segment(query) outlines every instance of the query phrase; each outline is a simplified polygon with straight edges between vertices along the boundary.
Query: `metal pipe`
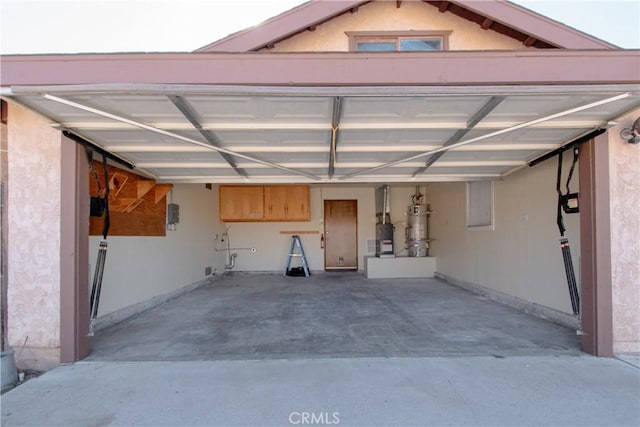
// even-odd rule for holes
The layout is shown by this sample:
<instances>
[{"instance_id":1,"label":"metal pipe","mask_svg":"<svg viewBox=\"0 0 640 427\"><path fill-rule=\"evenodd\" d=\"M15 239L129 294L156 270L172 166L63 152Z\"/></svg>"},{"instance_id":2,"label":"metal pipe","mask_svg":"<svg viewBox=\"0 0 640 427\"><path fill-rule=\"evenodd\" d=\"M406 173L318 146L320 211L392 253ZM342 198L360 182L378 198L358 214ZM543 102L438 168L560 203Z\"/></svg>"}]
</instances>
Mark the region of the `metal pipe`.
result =
<instances>
[{"instance_id":1,"label":"metal pipe","mask_svg":"<svg viewBox=\"0 0 640 427\"><path fill-rule=\"evenodd\" d=\"M135 165L120 157L106 150L94 143L89 141L84 138L73 133L67 130L63 130L62 132L64 136L72 140L77 143L86 147L100 154L105 156L111 160L126 167L130 169L134 169Z\"/></svg>"},{"instance_id":2,"label":"metal pipe","mask_svg":"<svg viewBox=\"0 0 640 427\"><path fill-rule=\"evenodd\" d=\"M571 148L582 144L606 132L606 128L602 128L591 132L568 143L556 149L536 158L528 163L528 167L532 167L565 151Z\"/></svg>"},{"instance_id":3,"label":"metal pipe","mask_svg":"<svg viewBox=\"0 0 640 427\"><path fill-rule=\"evenodd\" d=\"M235 260L238 254L234 253L229 255L229 264L225 264L225 270L227 270L228 271L233 269L235 265Z\"/></svg>"},{"instance_id":4,"label":"metal pipe","mask_svg":"<svg viewBox=\"0 0 640 427\"><path fill-rule=\"evenodd\" d=\"M216 253L217 252L220 252L230 250L249 250L253 252L257 251L256 250L255 246L250 248L231 248L219 249L215 248Z\"/></svg>"}]
</instances>

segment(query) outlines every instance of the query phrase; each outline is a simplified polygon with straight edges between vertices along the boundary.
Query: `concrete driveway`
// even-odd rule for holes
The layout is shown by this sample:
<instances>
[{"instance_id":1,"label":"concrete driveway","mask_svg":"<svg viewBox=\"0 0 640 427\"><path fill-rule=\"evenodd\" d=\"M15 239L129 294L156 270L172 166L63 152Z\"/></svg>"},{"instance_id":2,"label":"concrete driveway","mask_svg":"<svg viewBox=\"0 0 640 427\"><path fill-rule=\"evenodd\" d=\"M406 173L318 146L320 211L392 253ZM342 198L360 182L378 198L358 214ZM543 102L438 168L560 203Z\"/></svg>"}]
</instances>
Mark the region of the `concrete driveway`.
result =
<instances>
[{"instance_id":1,"label":"concrete driveway","mask_svg":"<svg viewBox=\"0 0 640 427\"><path fill-rule=\"evenodd\" d=\"M538 319L436 280L367 280L357 274L314 275L311 279L239 274L214 282L95 335L93 354L85 361L55 369L1 396L3 426L290 426L321 425L368 426L452 426L475 425L498 426L540 425L567 426L640 426L640 374L638 358L600 359L581 354L575 331Z\"/></svg>"},{"instance_id":2,"label":"concrete driveway","mask_svg":"<svg viewBox=\"0 0 640 427\"><path fill-rule=\"evenodd\" d=\"M640 379L638 367L616 359L600 359L588 356L561 356L486 357L363 358L170 362L84 363L60 367L9 392L2 396L2 426L283 426L326 425L357 426L532 426L640 426Z\"/></svg>"}]
</instances>

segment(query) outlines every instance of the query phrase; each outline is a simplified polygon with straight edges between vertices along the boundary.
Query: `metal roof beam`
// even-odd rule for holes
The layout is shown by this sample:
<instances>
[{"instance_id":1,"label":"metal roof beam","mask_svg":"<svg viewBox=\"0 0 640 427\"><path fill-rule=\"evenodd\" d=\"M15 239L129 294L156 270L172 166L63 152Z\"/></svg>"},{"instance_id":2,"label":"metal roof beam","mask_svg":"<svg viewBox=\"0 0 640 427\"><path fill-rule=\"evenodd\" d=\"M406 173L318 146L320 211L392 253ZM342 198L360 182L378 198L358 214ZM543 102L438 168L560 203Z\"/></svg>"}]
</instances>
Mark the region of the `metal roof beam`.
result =
<instances>
[{"instance_id":1,"label":"metal roof beam","mask_svg":"<svg viewBox=\"0 0 640 427\"><path fill-rule=\"evenodd\" d=\"M244 154L233 152L224 148L218 147L190 138L171 132L167 131L111 113L62 98L48 94L41 95L46 99L53 101L114 120L126 123L149 131L167 136L195 145L210 149L210 150L228 154L254 162L262 164L270 167L306 177L315 180L319 180L320 178L302 171L291 169L286 167L249 156Z\"/></svg>"},{"instance_id":2,"label":"metal roof beam","mask_svg":"<svg viewBox=\"0 0 640 427\"><path fill-rule=\"evenodd\" d=\"M181 96L173 95L169 95L168 98L181 113L198 131L207 142L216 147L221 147L220 140L212 131L203 129L203 128L190 105ZM238 167L231 156L227 153L219 152L219 154L240 176L247 177L247 172Z\"/></svg>"},{"instance_id":3,"label":"metal roof beam","mask_svg":"<svg viewBox=\"0 0 640 427\"><path fill-rule=\"evenodd\" d=\"M476 112L467 123L466 128L464 129L459 129L444 145L445 148L458 142L482 120L502 102L506 98L503 96L492 96L487 103ZM424 166L418 169L413 173L412 177L423 173L446 153L446 151L442 151L432 155L431 157L427 159Z\"/></svg>"},{"instance_id":4,"label":"metal roof beam","mask_svg":"<svg viewBox=\"0 0 640 427\"><path fill-rule=\"evenodd\" d=\"M602 99L598 101L586 104L542 117L537 119L521 123L517 125L477 137L455 143L448 147L443 147L388 163L372 168L346 175L339 179L345 180L392 166L397 164L402 163L420 158L469 144L520 129L525 128L544 122L599 106L603 105L624 99L633 95L629 92Z\"/></svg>"}]
</instances>

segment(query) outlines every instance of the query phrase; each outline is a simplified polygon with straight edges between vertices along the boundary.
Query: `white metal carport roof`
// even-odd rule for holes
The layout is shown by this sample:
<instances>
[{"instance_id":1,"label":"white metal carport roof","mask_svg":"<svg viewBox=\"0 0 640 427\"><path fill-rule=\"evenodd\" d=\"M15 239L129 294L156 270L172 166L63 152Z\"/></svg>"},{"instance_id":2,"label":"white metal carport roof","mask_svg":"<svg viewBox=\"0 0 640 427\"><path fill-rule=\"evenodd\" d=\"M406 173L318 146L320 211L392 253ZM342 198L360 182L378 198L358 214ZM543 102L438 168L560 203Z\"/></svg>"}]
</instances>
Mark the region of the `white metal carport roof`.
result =
<instances>
[{"instance_id":1,"label":"white metal carport roof","mask_svg":"<svg viewBox=\"0 0 640 427\"><path fill-rule=\"evenodd\" d=\"M56 126L80 136L134 164L143 173L162 182L184 183L415 182L500 179L537 157L606 125L640 105L640 64L637 51L538 51L514 52L467 52L351 54L227 54L223 53L11 56L1 58L3 95L40 112Z\"/></svg>"},{"instance_id":2,"label":"white metal carport roof","mask_svg":"<svg viewBox=\"0 0 640 427\"><path fill-rule=\"evenodd\" d=\"M16 90L16 99L54 121L56 126L74 133L129 161L146 174L160 181L179 183L223 182L227 183L266 182L420 182L498 179L525 165L528 161L607 124L639 104L640 97L634 87L620 86L605 87L528 87L438 88L410 87L320 88L310 89L296 88L200 87L196 89L178 86L141 86L136 89L100 91L96 88L79 93L65 93L65 87Z\"/></svg>"}]
</instances>

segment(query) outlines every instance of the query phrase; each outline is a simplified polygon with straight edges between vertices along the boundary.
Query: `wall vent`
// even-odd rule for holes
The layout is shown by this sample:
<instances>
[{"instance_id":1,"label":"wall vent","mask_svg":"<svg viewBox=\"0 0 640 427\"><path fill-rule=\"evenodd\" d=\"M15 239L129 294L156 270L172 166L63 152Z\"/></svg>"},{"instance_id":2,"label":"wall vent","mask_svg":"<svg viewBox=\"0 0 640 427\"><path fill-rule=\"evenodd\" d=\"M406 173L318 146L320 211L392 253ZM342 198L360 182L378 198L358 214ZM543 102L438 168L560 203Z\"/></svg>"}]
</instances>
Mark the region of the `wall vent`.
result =
<instances>
[{"instance_id":1,"label":"wall vent","mask_svg":"<svg viewBox=\"0 0 640 427\"><path fill-rule=\"evenodd\" d=\"M213 267L209 266L205 268L205 276L210 276L212 273L212 268Z\"/></svg>"},{"instance_id":2,"label":"wall vent","mask_svg":"<svg viewBox=\"0 0 640 427\"><path fill-rule=\"evenodd\" d=\"M369 255L375 255L376 251L376 239L367 239L366 242L366 254Z\"/></svg>"}]
</instances>

